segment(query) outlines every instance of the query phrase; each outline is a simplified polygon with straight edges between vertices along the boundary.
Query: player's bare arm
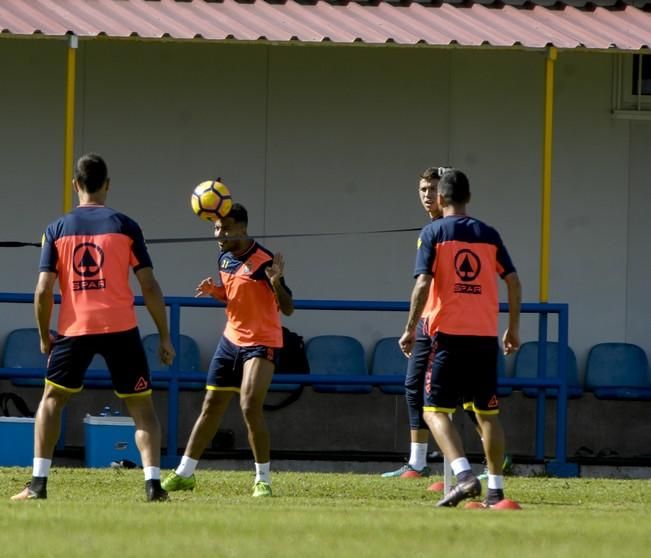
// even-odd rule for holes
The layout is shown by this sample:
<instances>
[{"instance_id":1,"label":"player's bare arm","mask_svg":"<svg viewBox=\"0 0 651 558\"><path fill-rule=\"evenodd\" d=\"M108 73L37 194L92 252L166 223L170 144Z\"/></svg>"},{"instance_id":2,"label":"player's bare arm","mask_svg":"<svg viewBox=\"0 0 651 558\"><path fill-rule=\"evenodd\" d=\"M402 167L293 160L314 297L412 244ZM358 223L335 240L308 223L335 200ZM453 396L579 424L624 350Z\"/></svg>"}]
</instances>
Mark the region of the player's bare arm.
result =
<instances>
[{"instance_id":1,"label":"player's bare arm","mask_svg":"<svg viewBox=\"0 0 651 558\"><path fill-rule=\"evenodd\" d=\"M151 267L140 268L135 274L139 282L146 307L152 318L157 328L160 340L159 351L159 357L161 362L166 365L171 365L175 357L175 350L171 342L168 326L165 304L162 292Z\"/></svg>"},{"instance_id":2,"label":"player's bare arm","mask_svg":"<svg viewBox=\"0 0 651 558\"><path fill-rule=\"evenodd\" d=\"M275 293L280 309L283 314L288 316L292 314L294 310L292 296L285 288L281 280L284 272L284 258L281 253L276 253L270 266L265 269L265 272Z\"/></svg>"},{"instance_id":3,"label":"player's bare arm","mask_svg":"<svg viewBox=\"0 0 651 558\"><path fill-rule=\"evenodd\" d=\"M504 353L507 355L516 352L520 346L519 328L520 318L521 296L521 284L517 272L512 272L504 278L507 287L509 310L509 324L504 334L503 339Z\"/></svg>"},{"instance_id":4,"label":"player's bare arm","mask_svg":"<svg viewBox=\"0 0 651 558\"><path fill-rule=\"evenodd\" d=\"M200 281L200 282L196 288L195 293L195 297L207 296L211 296L214 298L223 302L226 302L226 296L224 287L216 284L211 276Z\"/></svg>"},{"instance_id":5,"label":"player's bare arm","mask_svg":"<svg viewBox=\"0 0 651 558\"><path fill-rule=\"evenodd\" d=\"M422 274L417 277L411 296L411 300L409 314L405 330L399 341L399 345L402 351L407 357L411 356L411 352L415 341L415 333L418 322L422 314L427 298L432 279L432 275Z\"/></svg>"},{"instance_id":6,"label":"player's bare arm","mask_svg":"<svg viewBox=\"0 0 651 558\"><path fill-rule=\"evenodd\" d=\"M40 340L40 349L42 354L49 354L52 345L52 341L49 330L52 310L54 302L54 286L57 278L57 274L53 272L40 272L38 278L34 294L35 310L35 315L38 327Z\"/></svg>"}]
</instances>

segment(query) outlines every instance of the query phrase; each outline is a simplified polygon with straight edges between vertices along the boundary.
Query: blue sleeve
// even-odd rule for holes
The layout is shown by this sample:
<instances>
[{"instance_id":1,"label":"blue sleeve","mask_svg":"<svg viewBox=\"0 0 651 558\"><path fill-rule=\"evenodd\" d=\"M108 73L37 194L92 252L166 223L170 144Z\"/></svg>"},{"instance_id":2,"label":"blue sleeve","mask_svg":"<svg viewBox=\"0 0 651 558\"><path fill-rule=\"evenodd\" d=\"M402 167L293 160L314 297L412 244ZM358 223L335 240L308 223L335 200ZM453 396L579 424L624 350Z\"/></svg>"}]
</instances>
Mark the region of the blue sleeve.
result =
<instances>
[{"instance_id":1,"label":"blue sleeve","mask_svg":"<svg viewBox=\"0 0 651 558\"><path fill-rule=\"evenodd\" d=\"M423 228L419 236L418 243L415 267L414 272L414 277L424 274L433 275L433 268L436 255L436 250L434 242L434 230L432 225L428 225Z\"/></svg>"},{"instance_id":2,"label":"blue sleeve","mask_svg":"<svg viewBox=\"0 0 651 558\"><path fill-rule=\"evenodd\" d=\"M57 272L58 252L55 243L54 227L51 224L46 230L42 238L42 244L39 268L39 271L44 272Z\"/></svg>"},{"instance_id":3,"label":"blue sleeve","mask_svg":"<svg viewBox=\"0 0 651 558\"><path fill-rule=\"evenodd\" d=\"M500 237L497 233L497 250L496 254L497 266L497 272L502 279L511 273L516 271L509 254Z\"/></svg>"},{"instance_id":4,"label":"blue sleeve","mask_svg":"<svg viewBox=\"0 0 651 558\"><path fill-rule=\"evenodd\" d=\"M272 265L272 261L270 260L261 265L251 276L254 280L261 280L267 282L271 287L271 284L265 270ZM280 282L284 289L292 296L292 292L290 288L286 284L283 275Z\"/></svg>"},{"instance_id":5,"label":"blue sleeve","mask_svg":"<svg viewBox=\"0 0 651 558\"><path fill-rule=\"evenodd\" d=\"M224 254L223 252L219 252L217 259L217 276L215 279L216 284L221 287L222 285L223 287L223 281L221 277L222 257L223 259Z\"/></svg>"},{"instance_id":6,"label":"blue sleeve","mask_svg":"<svg viewBox=\"0 0 651 558\"><path fill-rule=\"evenodd\" d=\"M268 283L268 278L265 271L271 265L272 261L268 260L260 265L251 275L251 279L258 280L267 281Z\"/></svg>"},{"instance_id":7,"label":"blue sleeve","mask_svg":"<svg viewBox=\"0 0 651 558\"><path fill-rule=\"evenodd\" d=\"M132 245L131 249L136 261L135 265L133 267L134 272L147 267L153 268L153 264L149 255L142 231L137 223L131 219L127 219L125 226L125 232L132 240Z\"/></svg>"}]
</instances>

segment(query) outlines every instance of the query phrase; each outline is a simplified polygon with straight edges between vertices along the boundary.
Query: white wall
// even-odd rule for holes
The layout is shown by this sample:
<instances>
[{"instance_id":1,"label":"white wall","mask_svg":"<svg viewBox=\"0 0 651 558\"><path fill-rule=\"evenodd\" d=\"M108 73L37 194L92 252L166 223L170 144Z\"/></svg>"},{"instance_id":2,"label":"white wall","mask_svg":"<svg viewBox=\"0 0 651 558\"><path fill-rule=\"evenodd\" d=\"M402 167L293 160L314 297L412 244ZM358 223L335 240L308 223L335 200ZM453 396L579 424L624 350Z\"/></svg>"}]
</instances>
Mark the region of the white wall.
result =
<instances>
[{"instance_id":1,"label":"white wall","mask_svg":"<svg viewBox=\"0 0 651 558\"><path fill-rule=\"evenodd\" d=\"M522 276L525 301L538 300L543 54L519 52L322 46L161 43L97 40L80 42L77 99L77 155L93 149L105 155L114 181L109 204L137 218L148 238L211 236L211 226L193 217L187 204L194 184L220 174L250 213L253 234L351 232L359 234L326 237L302 236L262 241L287 256L287 279L297 298L407 300L411 287L416 233L360 234L373 230L420 227L425 219L416 194L418 172L430 164L451 163L467 171L473 184L472 213L498 227ZM651 352L651 342L644 335L650 303L644 289L647 271L645 212L651 201L647 192L649 124L613 120L610 115L612 58L607 54L561 53L557 64L550 300L571 303L571 343L582 361L590 345L605 340L632 340ZM1 240L38 240L45 225L61 212L61 194L65 48L62 41L4 39L0 41L0 116ZM191 295L197 280L213 272L216 253L213 242L149 246L158 276L167 295ZM369 349L380 336L399 335L404 319L402 314L298 312L286 323L307 337L323 333L342 333L357 336ZM30 292L34 283L38 257L37 248L4 249L0 291ZM184 312L184 331L200 339L206 360L224 321L219 313L196 310ZM0 313L0 333L33 323L28 307ZM537 335L533 318L525 318L524 339ZM151 322L143 316L143 332L152 331Z\"/></svg>"},{"instance_id":2,"label":"white wall","mask_svg":"<svg viewBox=\"0 0 651 558\"><path fill-rule=\"evenodd\" d=\"M621 249L626 251L626 275L625 294L626 298L625 337L627 341L641 345L649 351L651 345L649 332L650 314L649 278L651 277L651 259L649 255L651 242L648 219L651 212L651 179L649 155L651 151L651 122L631 122L630 127L630 167L625 171L617 174L611 185L613 190L618 191L618 184L628 181L629 191L627 211L628 219L626 224L627 242ZM605 265L610 266L610 261L607 257Z\"/></svg>"}]
</instances>

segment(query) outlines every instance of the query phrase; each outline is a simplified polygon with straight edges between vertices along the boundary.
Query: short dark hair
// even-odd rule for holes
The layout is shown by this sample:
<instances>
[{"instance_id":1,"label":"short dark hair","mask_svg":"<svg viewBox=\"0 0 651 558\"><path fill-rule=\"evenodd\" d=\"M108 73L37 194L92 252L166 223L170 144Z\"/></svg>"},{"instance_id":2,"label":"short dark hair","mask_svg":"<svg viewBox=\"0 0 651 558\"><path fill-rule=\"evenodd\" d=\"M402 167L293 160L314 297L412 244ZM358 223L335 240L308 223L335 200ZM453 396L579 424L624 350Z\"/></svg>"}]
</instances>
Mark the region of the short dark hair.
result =
<instances>
[{"instance_id":1,"label":"short dark hair","mask_svg":"<svg viewBox=\"0 0 651 558\"><path fill-rule=\"evenodd\" d=\"M446 202L456 204L467 204L470 198L470 191L469 180L465 173L457 169L449 169L444 172L439 181L437 188L438 193L442 195Z\"/></svg>"},{"instance_id":2,"label":"short dark hair","mask_svg":"<svg viewBox=\"0 0 651 558\"><path fill-rule=\"evenodd\" d=\"M243 205L239 203L234 203L231 208L226 217L233 219L237 223L248 225L248 215L247 211Z\"/></svg>"},{"instance_id":3,"label":"short dark hair","mask_svg":"<svg viewBox=\"0 0 651 558\"><path fill-rule=\"evenodd\" d=\"M75 178L77 182L84 191L91 194L97 192L104 184L108 177L107 165L101 156L95 153L88 153L79 158L76 164L75 171Z\"/></svg>"},{"instance_id":4,"label":"short dark hair","mask_svg":"<svg viewBox=\"0 0 651 558\"><path fill-rule=\"evenodd\" d=\"M428 167L420 174L420 178L429 181L437 180L441 178L442 175L445 171L450 169L450 167L443 167Z\"/></svg>"}]
</instances>

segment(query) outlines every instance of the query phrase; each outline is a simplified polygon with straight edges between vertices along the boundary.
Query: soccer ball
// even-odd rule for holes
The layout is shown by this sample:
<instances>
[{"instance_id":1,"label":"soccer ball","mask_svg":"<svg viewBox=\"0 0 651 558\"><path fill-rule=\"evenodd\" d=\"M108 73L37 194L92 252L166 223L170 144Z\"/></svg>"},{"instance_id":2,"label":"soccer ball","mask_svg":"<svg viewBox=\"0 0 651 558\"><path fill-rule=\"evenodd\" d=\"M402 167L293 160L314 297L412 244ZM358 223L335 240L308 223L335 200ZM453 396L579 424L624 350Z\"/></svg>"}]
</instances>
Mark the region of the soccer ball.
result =
<instances>
[{"instance_id":1,"label":"soccer ball","mask_svg":"<svg viewBox=\"0 0 651 558\"><path fill-rule=\"evenodd\" d=\"M225 217L231 209L232 205L232 198L229 189L222 183L218 180L201 182L194 190L191 197L191 206L195 214L201 218L210 221L214 221L220 217Z\"/></svg>"}]
</instances>

